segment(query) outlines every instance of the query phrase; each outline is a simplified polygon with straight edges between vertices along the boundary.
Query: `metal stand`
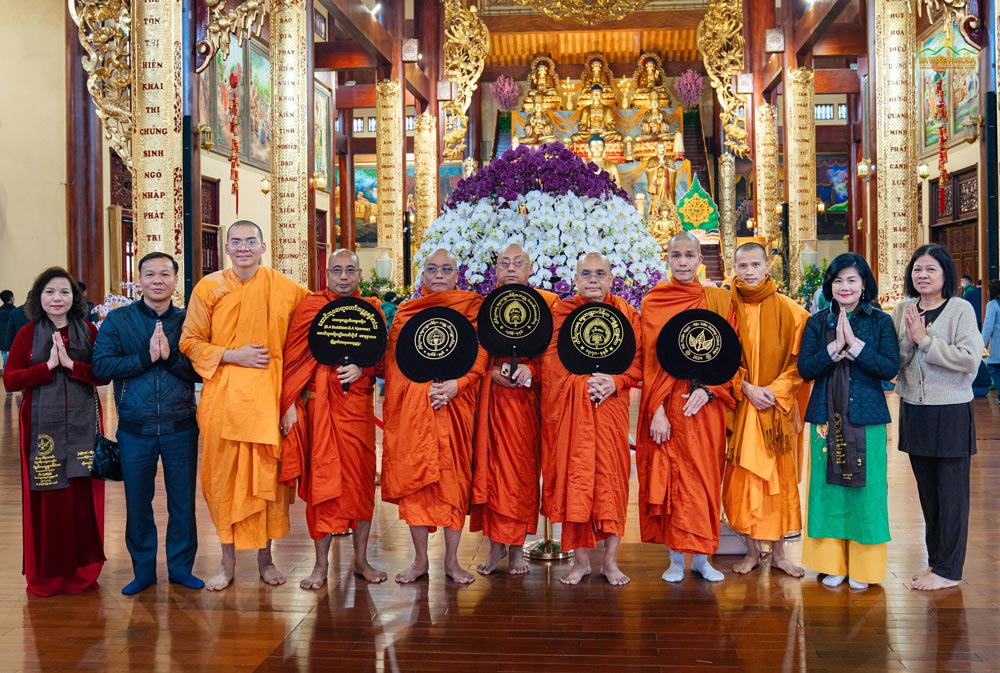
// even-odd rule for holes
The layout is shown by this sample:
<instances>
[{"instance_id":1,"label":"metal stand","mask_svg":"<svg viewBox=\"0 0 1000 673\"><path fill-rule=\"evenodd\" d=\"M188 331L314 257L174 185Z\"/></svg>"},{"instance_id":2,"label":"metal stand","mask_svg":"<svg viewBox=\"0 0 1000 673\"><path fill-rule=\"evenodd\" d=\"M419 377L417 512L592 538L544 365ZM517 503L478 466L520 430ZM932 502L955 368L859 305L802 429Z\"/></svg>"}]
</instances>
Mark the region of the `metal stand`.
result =
<instances>
[{"instance_id":1,"label":"metal stand","mask_svg":"<svg viewBox=\"0 0 1000 673\"><path fill-rule=\"evenodd\" d=\"M559 542L553 539L553 527L551 522L546 516L544 519L544 538L523 549L523 556L528 559L532 560L549 561L555 561L573 558L574 554L574 550L564 551L561 550Z\"/></svg>"}]
</instances>

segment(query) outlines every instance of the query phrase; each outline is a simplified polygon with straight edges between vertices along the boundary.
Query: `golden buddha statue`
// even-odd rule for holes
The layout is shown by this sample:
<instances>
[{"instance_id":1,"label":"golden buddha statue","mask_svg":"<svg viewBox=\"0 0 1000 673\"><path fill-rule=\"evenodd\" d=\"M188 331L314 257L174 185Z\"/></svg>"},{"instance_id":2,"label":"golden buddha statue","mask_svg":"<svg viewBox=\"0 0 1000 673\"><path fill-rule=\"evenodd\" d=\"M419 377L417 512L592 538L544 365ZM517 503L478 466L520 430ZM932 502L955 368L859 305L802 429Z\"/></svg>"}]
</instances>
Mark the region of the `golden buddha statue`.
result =
<instances>
[{"instance_id":1,"label":"golden buddha statue","mask_svg":"<svg viewBox=\"0 0 1000 673\"><path fill-rule=\"evenodd\" d=\"M537 100L545 110L561 108L561 99L557 90L559 86L559 80L555 70L555 64L551 57L539 54L532 62L528 82L530 87L525 97L522 110L529 111L534 109L534 104Z\"/></svg>"},{"instance_id":2,"label":"golden buddha statue","mask_svg":"<svg viewBox=\"0 0 1000 673\"><path fill-rule=\"evenodd\" d=\"M576 106L581 108L587 105L589 100L586 93L592 90L595 85L600 86L602 90L602 101L606 106L617 110L618 104L614 86L614 75L603 54L599 52L592 52L585 60L584 68L581 74L581 93Z\"/></svg>"},{"instance_id":3,"label":"golden buddha statue","mask_svg":"<svg viewBox=\"0 0 1000 673\"><path fill-rule=\"evenodd\" d=\"M635 107L650 108L655 107L651 99L651 95L654 91L658 97L660 105L670 106L670 99L667 89L667 79L659 56L652 52L645 52L640 56L634 76L636 91L632 98L632 102Z\"/></svg>"},{"instance_id":4,"label":"golden buddha statue","mask_svg":"<svg viewBox=\"0 0 1000 673\"><path fill-rule=\"evenodd\" d=\"M636 138L636 142L667 141L673 138L667 119L659 107L659 100L657 91L655 89L649 92L649 108L643 115L640 127L640 133Z\"/></svg>"},{"instance_id":5,"label":"golden buddha statue","mask_svg":"<svg viewBox=\"0 0 1000 673\"><path fill-rule=\"evenodd\" d=\"M595 84L590 91L589 103L582 109L578 125L578 132L571 136L572 142L589 142L593 135L599 135L605 142L622 141L622 134L617 131L614 110L603 102L603 90L600 85Z\"/></svg>"},{"instance_id":6,"label":"golden buddha statue","mask_svg":"<svg viewBox=\"0 0 1000 673\"><path fill-rule=\"evenodd\" d=\"M647 222L651 233L661 245L661 249L665 251L670 238L681 230L681 224L678 216L674 197L675 177L673 158L667 154L665 142L658 142L656 148L656 156L649 159L646 166L647 188L649 195L649 211Z\"/></svg>"},{"instance_id":7,"label":"golden buddha statue","mask_svg":"<svg viewBox=\"0 0 1000 673\"><path fill-rule=\"evenodd\" d=\"M533 103L533 110L528 120L525 135L518 138L518 144L523 145L532 146L555 142L557 139L552 132L552 124L547 114L543 108L543 104L541 100L536 98Z\"/></svg>"},{"instance_id":8,"label":"golden buddha statue","mask_svg":"<svg viewBox=\"0 0 1000 673\"><path fill-rule=\"evenodd\" d=\"M589 161L593 163L598 167L598 171L603 170L608 172L615 183L621 186L621 180L618 168L616 164L607 160L605 153L605 141L601 136L596 134L589 139L588 146L588 155Z\"/></svg>"}]
</instances>

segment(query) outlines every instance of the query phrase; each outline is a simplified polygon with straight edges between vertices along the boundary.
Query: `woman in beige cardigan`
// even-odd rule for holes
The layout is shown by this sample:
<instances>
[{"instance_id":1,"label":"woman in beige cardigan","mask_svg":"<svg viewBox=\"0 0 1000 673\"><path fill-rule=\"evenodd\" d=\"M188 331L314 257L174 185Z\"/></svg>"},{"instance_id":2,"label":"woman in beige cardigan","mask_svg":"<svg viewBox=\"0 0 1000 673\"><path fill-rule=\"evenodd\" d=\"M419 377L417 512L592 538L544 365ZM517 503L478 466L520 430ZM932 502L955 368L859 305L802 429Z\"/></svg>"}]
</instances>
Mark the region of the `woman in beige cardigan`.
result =
<instances>
[{"instance_id":1,"label":"woman in beige cardigan","mask_svg":"<svg viewBox=\"0 0 1000 673\"><path fill-rule=\"evenodd\" d=\"M976 452L972 383L981 361L982 341L972 306L957 295L957 272L950 253L940 245L929 244L920 247L913 254L906 270L905 291L908 296L895 307L893 315L900 346L900 369L895 390L901 398L899 426L899 450L909 455L925 520L925 535L929 566L913 577L913 587L922 591L955 587L961 579L965 558L968 528L971 456Z\"/></svg>"}]
</instances>

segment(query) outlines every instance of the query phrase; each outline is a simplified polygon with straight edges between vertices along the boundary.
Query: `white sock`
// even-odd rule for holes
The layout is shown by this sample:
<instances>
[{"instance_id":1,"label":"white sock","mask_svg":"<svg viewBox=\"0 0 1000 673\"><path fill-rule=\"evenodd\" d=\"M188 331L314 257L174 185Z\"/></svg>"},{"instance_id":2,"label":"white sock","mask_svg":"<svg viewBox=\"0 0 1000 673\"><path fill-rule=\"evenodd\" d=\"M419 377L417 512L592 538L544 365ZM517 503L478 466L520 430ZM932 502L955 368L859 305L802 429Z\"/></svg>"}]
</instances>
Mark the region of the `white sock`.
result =
<instances>
[{"instance_id":1,"label":"white sock","mask_svg":"<svg viewBox=\"0 0 1000 673\"><path fill-rule=\"evenodd\" d=\"M682 552L676 552L670 549L670 567L663 573L661 577L664 581L674 583L681 582L684 577L684 556Z\"/></svg>"},{"instance_id":2,"label":"white sock","mask_svg":"<svg viewBox=\"0 0 1000 673\"><path fill-rule=\"evenodd\" d=\"M831 587L835 587L839 586L843 583L847 576L837 575L829 575L823 579L822 582L825 586Z\"/></svg>"},{"instance_id":3,"label":"white sock","mask_svg":"<svg viewBox=\"0 0 1000 673\"><path fill-rule=\"evenodd\" d=\"M859 582L853 579L849 579L849 585L851 589L862 590L869 588L869 584L864 582Z\"/></svg>"},{"instance_id":4,"label":"white sock","mask_svg":"<svg viewBox=\"0 0 1000 673\"><path fill-rule=\"evenodd\" d=\"M706 554L695 554L692 564L692 571L697 572L705 579L712 582L719 582L724 580L724 574L711 566L709 562Z\"/></svg>"}]
</instances>

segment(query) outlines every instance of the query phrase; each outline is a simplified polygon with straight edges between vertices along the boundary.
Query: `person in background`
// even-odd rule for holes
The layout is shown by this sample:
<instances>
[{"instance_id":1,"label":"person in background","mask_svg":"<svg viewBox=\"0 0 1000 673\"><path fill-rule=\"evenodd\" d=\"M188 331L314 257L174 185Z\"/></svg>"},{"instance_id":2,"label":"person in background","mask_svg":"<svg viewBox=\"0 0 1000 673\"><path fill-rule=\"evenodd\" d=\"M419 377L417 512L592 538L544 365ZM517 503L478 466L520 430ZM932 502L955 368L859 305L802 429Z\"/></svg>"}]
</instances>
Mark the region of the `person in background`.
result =
<instances>
[{"instance_id":1,"label":"person in background","mask_svg":"<svg viewBox=\"0 0 1000 673\"><path fill-rule=\"evenodd\" d=\"M7 328L11 312L16 308L14 301L14 296L12 290L3 290L0 294L0 355L3 365L5 368L11 344L13 340L13 334L8 339L7 332Z\"/></svg>"},{"instance_id":2,"label":"person in background","mask_svg":"<svg viewBox=\"0 0 1000 673\"><path fill-rule=\"evenodd\" d=\"M87 298L87 292L88 286L81 279L78 284L86 302L87 310L86 319L96 325L99 323L100 319L99 315L96 310L95 304Z\"/></svg>"},{"instance_id":3,"label":"person in background","mask_svg":"<svg viewBox=\"0 0 1000 673\"><path fill-rule=\"evenodd\" d=\"M107 383L93 375L91 355L98 328L85 320L86 302L74 278L62 268L52 266L37 277L29 294L25 310L31 321L17 332L3 378L6 389L24 391L20 412L23 555L23 569L29 594L40 596L76 594L99 589L98 579L105 560L103 548L104 518L104 482L90 477L90 464L95 444L95 431L101 431L100 407L95 387Z\"/></svg>"},{"instance_id":4,"label":"person in background","mask_svg":"<svg viewBox=\"0 0 1000 673\"><path fill-rule=\"evenodd\" d=\"M988 355L986 362L994 387L998 392L997 404L1000 404L1000 280L995 279L990 281L988 286L989 296L982 332L984 347L988 349Z\"/></svg>"},{"instance_id":5,"label":"person in background","mask_svg":"<svg viewBox=\"0 0 1000 673\"><path fill-rule=\"evenodd\" d=\"M896 391L901 398L898 428L898 449L909 455L925 520L925 535L929 567L913 576L913 589L934 590L957 586L961 579L965 560L968 532L971 457L976 453L976 432L974 418L972 384L981 361L982 337L975 322L974 312L968 302L956 295L956 269L950 253L940 245L928 244L918 248L911 257L905 276L905 291L908 297L897 304L892 314L899 341L901 367L897 379Z\"/></svg>"},{"instance_id":6,"label":"person in background","mask_svg":"<svg viewBox=\"0 0 1000 673\"><path fill-rule=\"evenodd\" d=\"M384 294L381 306L382 311L385 316L387 330L391 328L392 321L397 309L397 294L393 291L388 291Z\"/></svg>"}]
</instances>

